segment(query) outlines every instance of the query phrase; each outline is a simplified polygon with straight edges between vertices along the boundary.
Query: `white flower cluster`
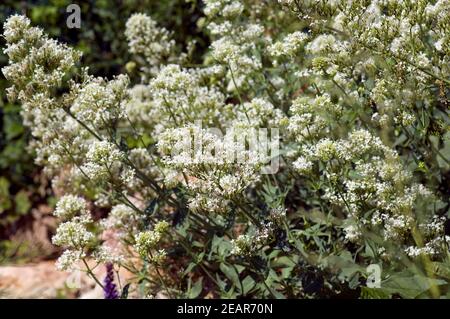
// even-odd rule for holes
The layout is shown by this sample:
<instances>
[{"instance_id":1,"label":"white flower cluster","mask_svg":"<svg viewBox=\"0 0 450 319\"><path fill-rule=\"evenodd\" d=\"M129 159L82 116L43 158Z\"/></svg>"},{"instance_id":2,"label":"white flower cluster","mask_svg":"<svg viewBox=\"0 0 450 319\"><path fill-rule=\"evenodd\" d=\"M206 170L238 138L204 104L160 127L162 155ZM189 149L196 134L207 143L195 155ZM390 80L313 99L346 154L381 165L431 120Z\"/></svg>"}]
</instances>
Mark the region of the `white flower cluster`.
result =
<instances>
[{"instance_id":1,"label":"white flower cluster","mask_svg":"<svg viewBox=\"0 0 450 319\"><path fill-rule=\"evenodd\" d=\"M132 179L134 173L131 168L128 168L124 175L122 164L122 159L124 158L124 154L112 143L105 141L94 141L91 146L86 155L86 159L84 163L80 168L80 171L87 175L93 182L101 182L105 180L113 179L117 176L123 180L126 183L128 179Z\"/></svg>"},{"instance_id":2,"label":"white flower cluster","mask_svg":"<svg viewBox=\"0 0 450 319\"><path fill-rule=\"evenodd\" d=\"M253 237L249 235L241 235L236 239L232 240L232 254L236 255L249 256L250 256L257 251L256 248L256 244Z\"/></svg>"},{"instance_id":3,"label":"white flower cluster","mask_svg":"<svg viewBox=\"0 0 450 319\"><path fill-rule=\"evenodd\" d=\"M289 34L284 38L282 40L275 43L268 48L270 54L275 57L279 57L286 56L292 58L297 53L308 38L308 36L306 33L297 31L293 33Z\"/></svg>"},{"instance_id":4,"label":"white flower cluster","mask_svg":"<svg viewBox=\"0 0 450 319\"><path fill-rule=\"evenodd\" d=\"M113 122L124 117L124 109L121 103L125 103L127 98L127 88L129 84L129 80L127 76L121 75L108 82L101 78L93 79L79 90L78 94L70 109L72 113L76 115L79 120L92 125L97 128L102 129L108 126Z\"/></svg>"},{"instance_id":5,"label":"white flower cluster","mask_svg":"<svg viewBox=\"0 0 450 319\"><path fill-rule=\"evenodd\" d=\"M3 52L9 56L9 64L2 71L6 78L15 84L6 90L10 98L14 99L17 98L22 104L32 104L32 106L38 106L57 107L57 103L50 95L53 87L61 84L64 76L79 60L81 56L79 52L48 38L41 29L30 26L30 22L25 16L15 15L9 18L4 25L4 35L7 45ZM40 95L32 96L33 91L39 91ZM33 103L33 99L39 99L39 103Z\"/></svg>"},{"instance_id":6,"label":"white flower cluster","mask_svg":"<svg viewBox=\"0 0 450 319\"><path fill-rule=\"evenodd\" d=\"M150 250L156 249L162 238L163 234L167 232L169 225L166 221L160 221L155 225L154 230L150 231L141 232L137 235L136 240L135 248L139 255L145 258L148 256ZM164 253L161 250L160 253Z\"/></svg>"},{"instance_id":7,"label":"white flower cluster","mask_svg":"<svg viewBox=\"0 0 450 319\"><path fill-rule=\"evenodd\" d=\"M77 68L79 53L48 38L25 17L13 16L5 23L4 32L10 63L2 70L12 85L7 92L22 103L24 122L31 130L33 139L29 147L37 153L36 159L54 179L53 184L67 192L56 205L55 215L63 219L52 242L67 249L57 263L61 269L73 268L78 260L92 257L99 262L133 263L139 258L161 267L169 246L195 251L200 246L210 255L205 270L231 255L266 258L289 252L279 247L292 245L292 254L325 256L356 247L358 252L369 242L384 260L394 264L400 251L412 258L424 256L439 260L448 250L448 238L445 234L444 197L443 185L448 163L444 152L450 77L450 38L449 1L298 1L204 0L205 17L197 22L212 43L199 65L185 64L170 33L145 14L135 14L129 20L125 31L131 52L143 66L141 83L131 87L128 77L121 75L109 80L89 76L87 70ZM125 249L111 252L98 232L115 234ZM220 230L231 249L224 249L226 256L215 257L209 243L218 241ZM110 214L100 221L93 221L84 198L95 201L90 207L101 206ZM282 158L279 169L271 175L262 174L261 168L275 155ZM259 135L272 129L281 132L280 137L269 141ZM169 230L168 218L173 218L173 239L163 235ZM369 257L361 255L353 259L373 262ZM295 239L292 234L298 232L306 235ZM262 152L251 148L256 145L263 148Z\"/></svg>"},{"instance_id":8,"label":"white flower cluster","mask_svg":"<svg viewBox=\"0 0 450 319\"><path fill-rule=\"evenodd\" d=\"M206 0L205 5L204 12L207 17L212 17L220 13L227 18L232 18L240 15L244 8L243 4L241 2L233 0Z\"/></svg>"},{"instance_id":9,"label":"white flower cluster","mask_svg":"<svg viewBox=\"0 0 450 319\"><path fill-rule=\"evenodd\" d=\"M414 184L411 180L411 175L403 167L397 154L385 146L379 138L375 137L365 130L353 131L347 139L334 141L328 138L323 138L317 141L314 145L304 146L301 156L292 164L299 173L309 176L313 176L313 167L318 167L319 163L325 168L320 174L328 180L329 186L325 187L325 193L323 198L343 207L347 210L349 225L345 227L346 238L351 241L357 241L362 238L361 228L382 227L381 233L387 241L409 242L411 233L416 226L415 211L416 202L418 198L425 200L431 196L430 192L421 185ZM442 237L443 229L443 224L436 224L431 216L422 216L426 221L424 228L430 227L435 230L435 241ZM376 212L373 214L367 214L368 210Z\"/></svg>"},{"instance_id":10,"label":"white flower cluster","mask_svg":"<svg viewBox=\"0 0 450 319\"><path fill-rule=\"evenodd\" d=\"M60 224L57 230L56 234L52 239L53 244L60 246L64 246L69 247L75 249L83 249L94 239L94 235L86 230L86 224L93 221L87 219L81 220L74 220L66 222Z\"/></svg>"},{"instance_id":11,"label":"white flower cluster","mask_svg":"<svg viewBox=\"0 0 450 319\"><path fill-rule=\"evenodd\" d=\"M57 262L57 268L63 270L69 270L74 268L79 260L87 256L86 250L90 244L92 244L95 239L95 235L88 230L88 225L93 222L87 209L87 203L83 198L73 195L65 195L57 203L54 215L64 220L58 227L55 234L52 239L53 245L61 246L66 248L65 252L61 255Z\"/></svg>"},{"instance_id":12,"label":"white flower cluster","mask_svg":"<svg viewBox=\"0 0 450 319\"><path fill-rule=\"evenodd\" d=\"M273 239L274 235L275 224L272 222L268 222L261 226L255 231L250 231L246 234L239 235L237 238L232 240L231 243L232 247L231 254L239 256L248 257L254 256L258 255L261 250L263 246L267 245L270 240Z\"/></svg>"},{"instance_id":13,"label":"white flower cluster","mask_svg":"<svg viewBox=\"0 0 450 319\"><path fill-rule=\"evenodd\" d=\"M259 181L262 167L268 163L270 157L269 152L273 155L273 151L278 145L278 140L268 141L264 144L258 136L258 132L253 129L236 127L228 131L225 136L194 125L189 127L167 130L161 135L157 146L163 157L163 162L176 171L181 172L190 179L179 178L191 192L193 196L190 200L190 208L195 211L214 212L224 213L230 200L234 200L239 196L251 185ZM254 148L246 148L246 141L252 144Z\"/></svg>"},{"instance_id":14,"label":"white flower cluster","mask_svg":"<svg viewBox=\"0 0 450 319\"><path fill-rule=\"evenodd\" d=\"M313 15L324 17L311 23L312 32L308 43L303 44L306 53L310 55L310 66L296 73L309 83L314 83L316 97L301 96L292 101L288 130L300 145L292 166L301 175L317 178L317 174L327 179L324 198L344 208L348 215L348 222L344 228L347 240L357 242L362 238L364 230L370 229L383 234L385 240L402 242L408 255L418 255L418 248L423 252L432 250L408 245L413 241L411 234L417 225L420 213L424 225L433 225L433 217L430 212L420 211L416 208L417 202L432 201L430 191L413 181L412 176L403 163L403 158L368 130L359 129L349 133L347 139L338 133L340 127L367 126L364 118L362 123L351 123L351 117L356 107L364 109L364 114L371 114L372 125L387 131L404 131L416 124L423 110L433 104L435 99L427 88L448 77L447 57L440 53L447 33L443 28L450 25L448 19L439 19L440 14L435 10L438 6L443 13L448 11L448 1L416 2L408 4L402 1L372 1L359 5L347 1L319 2L306 1L301 4L289 1L279 1L289 6L305 19L311 21ZM443 234L444 228L440 223L433 235L425 238L423 245L439 246L432 255L440 254L445 247ZM392 59L396 64L394 70L385 65L386 59ZM431 47L429 41L437 43ZM334 18L329 19L331 11Z\"/></svg>"},{"instance_id":15,"label":"white flower cluster","mask_svg":"<svg viewBox=\"0 0 450 319\"><path fill-rule=\"evenodd\" d=\"M75 250L65 250L62 254L58 259L56 263L56 267L58 270L65 271L70 271L75 269L78 261L86 257L86 255L83 251Z\"/></svg>"},{"instance_id":16,"label":"white flower cluster","mask_svg":"<svg viewBox=\"0 0 450 319\"><path fill-rule=\"evenodd\" d=\"M126 23L126 27L125 34L127 38L130 52L134 54L142 55L145 59L148 65L144 69L145 71L153 73L157 72L159 65L172 58L174 52L175 43L170 34L165 28L158 27L157 23L150 17L147 15L138 13L131 16Z\"/></svg>"},{"instance_id":17,"label":"white flower cluster","mask_svg":"<svg viewBox=\"0 0 450 319\"><path fill-rule=\"evenodd\" d=\"M137 215L135 210L128 206L123 204L113 206L107 218L101 222L104 229L116 229L125 236L129 233L133 233L137 230L142 219L141 215Z\"/></svg>"},{"instance_id":18,"label":"white flower cluster","mask_svg":"<svg viewBox=\"0 0 450 319\"><path fill-rule=\"evenodd\" d=\"M62 219L67 220L71 219L77 215L84 216L88 214L86 207L86 201L82 198L78 196L69 194L64 196L60 198L56 206L54 213L55 216Z\"/></svg>"},{"instance_id":19,"label":"white flower cluster","mask_svg":"<svg viewBox=\"0 0 450 319\"><path fill-rule=\"evenodd\" d=\"M213 59L227 68L228 91L236 91L242 86L251 86L253 81L250 75L254 72L262 68L261 57L255 54L264 32L264 27L257 23L250 23L241 24L237 22L236 17L244 11L244 6L239 1L229 0L206 1L205 14L215 21L208 26L211 33L218 37L211 45Z\"/></svg>"},{"instance_id":20,"label":"white flower cluster","mask_svg":"<svg viewBox=\"0 0 450 319\"><path fill-rule=\"evenodd\" d=\"M214 124L224 105L224 95L214 87L210 87L201 85L202 77L197 73L182 69L179 65L170 64L164 67L150 83L149 87L153 100L153 107L151 113L155 122L155 129L157 134L161 132L166 128L178 127L199 120L209 125Z\"/></svg>"}]
</instances>

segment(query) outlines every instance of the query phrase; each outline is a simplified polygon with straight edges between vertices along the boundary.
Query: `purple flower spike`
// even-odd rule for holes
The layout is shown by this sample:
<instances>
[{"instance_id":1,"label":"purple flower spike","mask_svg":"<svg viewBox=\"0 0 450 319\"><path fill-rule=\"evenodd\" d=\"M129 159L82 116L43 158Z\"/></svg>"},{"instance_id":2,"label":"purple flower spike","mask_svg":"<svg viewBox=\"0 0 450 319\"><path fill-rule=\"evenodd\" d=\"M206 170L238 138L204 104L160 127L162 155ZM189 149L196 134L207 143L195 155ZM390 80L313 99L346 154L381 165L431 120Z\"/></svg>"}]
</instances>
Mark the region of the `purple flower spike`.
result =
<instances>
[{"instance_id":1,"label":"purple flower spike","mask_svg":"<svg viewBox=\"0 0 450 319\"><path fill-rule=\"evenodd\" d=\"M104 280L104 288L103 286L105 300L106 299L118 299L119 297L117 290L117 288L114 282L113 264L109 263L107 264L106 265L106 276Z\"/></svg>"}]
</instances>

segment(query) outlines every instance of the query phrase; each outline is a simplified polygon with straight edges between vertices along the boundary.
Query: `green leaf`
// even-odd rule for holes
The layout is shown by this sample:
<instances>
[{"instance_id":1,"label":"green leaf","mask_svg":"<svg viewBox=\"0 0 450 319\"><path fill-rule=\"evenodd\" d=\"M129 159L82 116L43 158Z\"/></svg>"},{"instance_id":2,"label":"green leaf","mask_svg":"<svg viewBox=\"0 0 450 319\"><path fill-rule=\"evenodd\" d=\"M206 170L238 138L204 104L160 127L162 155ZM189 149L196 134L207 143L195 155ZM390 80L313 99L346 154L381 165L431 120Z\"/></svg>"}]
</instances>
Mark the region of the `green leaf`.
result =
<instances>
[{"instance_id":1,"label":"green leaf","mask_svg":"<svg viewBox=\"0 0 450 319\"><path fill-rule=\"evenodd\" d=\"M281 272L281 278L286 279L291 277L291 272L292 274L293 267L285 267L287 268L283 268Z\"/></svg>"},{"instance_id":2,"label":"green leaf","mask_svg":"<svg viewBox=\"0 0 450 319\"><path fill-rule=\"evenodd\" d=\"M4 177L0 177L0 213L1 213L11 208L12 204L10 199L9 188L10 184L8 180Z\"/></svg>"},{"instance_id":3,"label":"green leaf","mask_svg":"<svg viewBox=\"0 0 450 319\"><path fill-rule=\"evenodd\" d=\"M198 263L191 262L184 271L183 273L183 277L185 276L193 270L195 266L196 268L197 264Z\"/></svg>"},{"instance_id":4,"label":"green leaf","mask_svg":"<svg viewBox=\"0 0 450 319\"><path fill-rule=\"evenodd\" d=\"M224 291L226 286L226 282L222 280L218 274L216 272L216 280L219 285L219 288L222 290L220 291Z\"/></svg>"},{"instance_id":5,"label":"green leaf","mask_svg":"<svg viewBox=\"0 0 450 319\"><path fill-rule=\"evenodd\" d=\"M28 195L26 191L22 190L15 195L14 199L16 207L16 212L22 215L24 215L28 213L31 207L31 203L28 197Z\"/></svg>"},{"instance_id":6,"label":"green leaf","mask_svg":"<svg viewBox=\"0 0 450 319\"><path fill-rule=\"evenodd\" d=\"M251 276L246 276L242 282L243 289L242 294L245 295L246 295L255 287L256 283Z\"/></svg>"},{"instance_id":7,"label":"green leaf","mask_svg":"<svg viewBox=\"0 0 450 319\"><path fill-rule=\"evenodd\" d=\"M291 259L286 256L281 256L283 257L277 258L273 261L272 266L273 267L277 268L278 267L282 267L284 266L291 267L295 266L295 262L291 260Z\"/></svg>"},{"instance_id":8,"label":"green leaf","mask_svg":"<svg viewBox=\"0 0 450 319\"><path fill-rule=\"evenodd\" d=\"M128 294L130 285L130 283L127 284L123 287L122 292L120 298L121 299L126 299L128 298Z\"/></svg>"},{"instance_id":9,"label":"green leaf","mask_svg":"<svg viewBox=\"0 0 450 319\"><path fill-rule=\"evenodd\" d=\"M202 285L203 277L200 277L189 290L188 294L188 298L190 299L194 299L198 297L201 293L203 289L203 283Z\"/></svg>"},{"instance_id":10,"label":"green leaf","mask_svg":"<svg viewBox=\"0 0 450 319\"><path fill-rule=\"evenodd\" d=\"M202 252L196 256L196 260L197 264L201 263L205 255L205 252Z\"/></svg>"},{"instance_id":11,"label":"green leaf","mask_svg":"<svg viewBox=\"0 0 450 319\"><path fill-rule=\"evenodd\" d=\"M365 250L364 255L365 256L372 258L375 258L376 254L375 251L376 250L372 247L371 242L366 242L365 246Z\"/></svg>"},{"instance_id":12,"label":"green leaf","mask_svg":"<svg viewBox=\"0 0 450 319\"><path fill-rule=\"evenodd\" d=\"M203 243L202 243L198 241L194 241L193 243L192 241L192 246L195 247L203 248L202 247L204 246Z\"/></svg>"},{"instance_id":13,"label":"green leaf","mask_svg":"<svg viewBox=\"0 0 450 319\"><path fill-rule=\"evenodd\" d=\"M339 256L333 255L329 256L324 259L324 264L333 271L339 273L338 278L345 281L349 282L354 279L358 272L365 272L365 269L357 264L353 261L351 253L347 251L342 251Z\"/></svg>"},{"instance_id":14,"label":"green leaf","mask_svg":"<svg viewBox=\"0 0 450 319\"><path fill-rule=\"evenodd\" d=\"M449 159L450 157L450 133L447 132L444 137L443 139L444 143L443 142L444 146L440 149L440 152L444 158ZM436 157L439 167L448 169L449 165L444 159L439 156Z\"/></svg>"},{"instance_id":15,"label":"green leaf","mask_svg":"<svg viewBox=\"0 0 450 319\"><path fill-rule=\"evenodd\" d=\"M272 251L271 251L269 255L267 257L268 260L271 260L277 257L281 252L280 250L276 249Z\"/></svg>"},{"instance_id":16,"label":"green leaf","mask_svg":"<svg viewBox=\"0 0 450 319\"><path fill-rule=\"evenodd\" d=\"M240 287L240 284L239 275L235 268L228 266L224 263L221 263L220 265L220 269L225 275L229 280L231 280L236 287Z\"/></svg>"},{"instance_id":17,"label":"green leaf","mask_svg":"<svg viewBox=\"0 0 450 319\"><path fill-rule=\"evenodd\" d=\"M269 269L269 272L266 281L267 285L270 286L274 283L276 283L280 282L282 278L281 279L273 269Z\"/></svg>"},{"instance_id":18,"label":"green leaf","mask_svg":"<svg viewBox=\"0 0 450 319\"><path fill-rule=\"evenodd\" d=\"M6 117L4 122L5 126L4 128L6 135L6 139L9 141L19 136L24 133L24 128L22 124L13 118L11 117Z\"/></svg>"},{"instance_id":19,"label":"green leaf","mask_svg":"<svg viewBox=\"0 0 450 319\"><path fill-rule=\"evenodd\" d=\"M215 235L214 236L211 243L211 249L208 258L210 261L212 257L217 254L218 259L223 261L229 254L232 248L230 242L226 240L222 237L219 237Z\"/></svg>"},{"instance_id":20,"label":"green leaf","mask_svg":"<svg viewBox=\"0 0 450 319\"><path fill-rule=\"evenodd\" d=\"M443 280L434 279L418 274L413 275L408 271L396 274L386 280L382 282L382 289L388 293L394 294L398 294L404 298L416 298L430 290L434 286L445 285L448 283Z\"/></svg>"},{"instance_id":21,"label":"green leaf","mask_svg":"<svg viewBox=\"0 0 450 319\"><path fill-rule=\"evenodd\" d=\"M390 299L392 295L385 290L380 288L371 288L362 286L361 289L361 293L360 295L361 299Z\"/></svg>"},{"instance_id":22,"label":"green leaf","mask_svg":"<svg viewBox=\"0 0 450 319\"><path fill-rule=\"evenodd\" d=\"M434 262L433 265L433 269L435 273L439 276L447 279L450 280L450 265L440 262Z\"/></svg>"}]
</instances>

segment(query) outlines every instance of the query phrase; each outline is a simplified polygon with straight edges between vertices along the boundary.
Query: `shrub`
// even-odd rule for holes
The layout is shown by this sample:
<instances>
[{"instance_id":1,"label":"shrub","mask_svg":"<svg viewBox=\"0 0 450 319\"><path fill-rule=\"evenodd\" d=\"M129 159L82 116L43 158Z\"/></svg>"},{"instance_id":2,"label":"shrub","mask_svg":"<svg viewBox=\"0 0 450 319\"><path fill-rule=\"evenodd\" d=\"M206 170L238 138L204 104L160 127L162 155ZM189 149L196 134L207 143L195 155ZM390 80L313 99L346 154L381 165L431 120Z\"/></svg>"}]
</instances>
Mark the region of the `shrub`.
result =
<instances>
[{"instance_id":1,"label":"shrub","mask_svg":"<svg viewBox=\"0 0 450 319\"><path fill-rule=\"evenodd\" d=\"M62 219L53 243L67 248L57 263L60 269L75 269L82 260L92 276L87 259L124 268L135 274L130 287L141 298L161 292L170 297L251 297L300 298L327 297L343 294L355 297L448 297L449 253L445 226L448 216L448 111L450 2L446 1L294 1L204 0L203 17L196 23L210 36L210 49L200 58L194 54L195 41L188 42L185 47L177 45L172 33L145 14L133 14L127 22L125 34L142 82L133 86L125 74L110 79L95 77L80 65L81 53L48 37L24 16L11 16L3 27L9 64L2 72L12 84L7 93L21 103L26 125L32 130L36 159L54 179L53 184L67 191L54 212ZM376 264L382 267L380 288L374 288L372 268ZM99 219L89 213L97 206L110 210L108 217ZM270 131L270 142L263 135Z\"/></svg>"}]
</instances>

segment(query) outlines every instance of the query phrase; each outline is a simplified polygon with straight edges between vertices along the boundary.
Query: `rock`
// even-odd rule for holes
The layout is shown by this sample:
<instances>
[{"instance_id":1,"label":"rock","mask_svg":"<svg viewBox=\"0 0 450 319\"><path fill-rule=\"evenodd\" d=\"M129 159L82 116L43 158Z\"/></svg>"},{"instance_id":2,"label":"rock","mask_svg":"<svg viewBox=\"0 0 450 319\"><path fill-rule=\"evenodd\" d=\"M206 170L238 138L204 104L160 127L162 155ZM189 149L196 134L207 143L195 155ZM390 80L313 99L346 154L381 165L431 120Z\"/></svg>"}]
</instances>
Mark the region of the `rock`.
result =
<instances>
[{"instance_id":1,"label":"rock","mask_svg":"<svg viewBox=\"0 0 450 319\"><path fill-rule=\"evenodd\" d=\"M0 267L0 290L2 298L56 298L58 295L58 289L63 289L68 274L56 271L54 264L54 262L41 262L35 265L17 266L8 266Z\"/></svg>"},{"instance_id":2,"label":"rock","mask_svg":"<svg viewBox=\"0 0 450 319\"><path fill-rule=\"evenodd\" d=\"M4 266L0 267L0 298L70 298L99 299L103 298L103 291L85 272L77 271L71 273L58 271L55 267L55 261L45 261L34 264L30 264L21 266ZM105 267L99 266L93 271L99 280L103 280L105 273ZM130 275L122 270L120 274L122 281ZM95 265L90 261L91 268Z\"/></svg>"}]
</instances>

